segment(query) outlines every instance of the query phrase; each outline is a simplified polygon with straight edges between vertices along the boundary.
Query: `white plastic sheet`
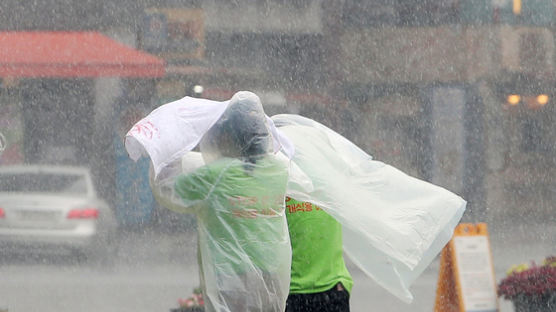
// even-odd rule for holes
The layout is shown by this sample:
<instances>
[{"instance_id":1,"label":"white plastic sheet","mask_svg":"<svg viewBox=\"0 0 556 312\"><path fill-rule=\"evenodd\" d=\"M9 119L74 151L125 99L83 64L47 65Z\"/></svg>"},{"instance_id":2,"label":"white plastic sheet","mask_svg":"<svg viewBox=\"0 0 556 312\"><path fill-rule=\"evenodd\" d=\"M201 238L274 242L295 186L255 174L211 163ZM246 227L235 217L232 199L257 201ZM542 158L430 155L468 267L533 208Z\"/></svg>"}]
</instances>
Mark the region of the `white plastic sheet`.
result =
<instances>
[{"instance_id":1,"label":"white plastic sheet","mask_svg":"<svg viewBox=\"0 0 556 312\"><path fill-rule=\"evenodd\" d=\"M136 160L143 156L149 156L153 164L155 176L166 166L178 159L197 146L204 135L222 115L228 106L229 101L215 101L190 97L185 97L179 100L160 106L135 124L127 133L125 139L125 146L131 159ZM273 136L273 151L277 152L281 150L289 156L293 155L292 144L275 128L271 119L265 116Z\"/></svg>"},{"instance_id":2,"label":"white plastic sheet","mask_svg":"<svg viewBox=\"0 0 556 312\"><path fill-rule=\"evenodd\" d=\"M285 194L288 177L289 160L281 155L273 153L274 143L272 124L265 116L258 98L248 94L240 94L232 99L227 108L200 139L200 153L188 152L180 159L169 162L163 159L166 164L155 178L153 173L151 177L151 185L155 197L162 205L179 212L192 212L197 216L201 278L205 303L205 311L266 311L279 312L284 310L289 289L291 258L291 249L285 213Z\"/></svg>"},{"instance_id":3,"label":"white plastic sheet","mask_svg":"<svg viewBox=\"0 0 556 312\"><path fill-rule=\"evenodd\" d=\"M409 302L413 299L409 287L447 243L462 215L466 204L462 198L438 186L410 177L393 167L377 161L346 139L332 130L312 120L296 115L277 115L270 119L266 115L266 126L272 136L272 151L282 150L284 155L270 153L256 170L263 173L274 172L267 178L281 174L273 167L293 156L287 181L287 195L298 200L311 202L322 207L342 224L344 233L344 249L348 255L362 270L379 284L404 301ZM204 168L206 177L220 171L206 169L210 164L202 165L203 159L191 151L221 118L230 103L187 98L167 104L154 111L138 123L127 135L126 147L130 156L135 159L143 155L151 157L156 177L153 181L155 196L166 206L177 211L201 213L206 206L208 197L184 200L184 196L176 193L176 175L189 172L184 165ZM236 273L226 277L223 283L219 282L224 275L215 272L226 268L229 264L211 262L210 253L223 248L213 244L214 236L201 220L200 232L204 277L210 277L206 280L208 301L225 308L220 291L242 285L244 295L253 291L256 295L251 297L261 305L268 305L268 291L262 286L267 275L255 270L256 275L245 275L240 279ZM289 246L287 231L278 245L285 248L277 254L275 250L267 250L287 273L281 272L277 286L284 301L287 294L284 278L289 279L289 267L285 268L283 260L289 261L285 243ZM205 190L214 189L216 184L205 177L197 180L198 185L205 185ZM243 184L241 179L218 185L232 190ZM237 253L226 260L232 264L247 260ZM283 217L281 209L272 209L272 217ZM234 168L253 166L244 161L242 165L229 163ZM219 219L221 225L229 224L229 220ZM208 157L205 152L204 159L217 159L222 156ZM233 197L227 197L228 203L234 201Z\"/></svg>"},{"instance_id":4,"label":"white plastic sheet","mask_svg":"<svg viewBox=\"0 0 556 312\"><path fill-rule=\"evenodd\" d=\"M290 175L287 195L298 200L311 202L320 206L343 225L344 247L345 252L362 270L379 284L404 301L409 303L413 298L409 290L410 285L430 263L449 240L464 211L466 203L462 198L442 188L407 175L393 167L377 161L349 141L330 129L312 120L296 115L277 115L272 117L277 127L288 136L295 146L295 154L292 160L292 172L298 173Z\"/></svg>"},{"instance_id":5,"label":"white plastic sheet","mask_svg":"<svg viewBox=\"0 0 556 312\"><path fill-rule=\"evenodd\" d=\"M155 175L157 175L163 167L180 158L195 147L211 126L217 121L228 106L229 101L221 102L188 97L160 106L135 124L127 133L125 139L125 146L131 159L136 160L143 155L150 157L154 167Z\"/></svg>"}]
</instances>

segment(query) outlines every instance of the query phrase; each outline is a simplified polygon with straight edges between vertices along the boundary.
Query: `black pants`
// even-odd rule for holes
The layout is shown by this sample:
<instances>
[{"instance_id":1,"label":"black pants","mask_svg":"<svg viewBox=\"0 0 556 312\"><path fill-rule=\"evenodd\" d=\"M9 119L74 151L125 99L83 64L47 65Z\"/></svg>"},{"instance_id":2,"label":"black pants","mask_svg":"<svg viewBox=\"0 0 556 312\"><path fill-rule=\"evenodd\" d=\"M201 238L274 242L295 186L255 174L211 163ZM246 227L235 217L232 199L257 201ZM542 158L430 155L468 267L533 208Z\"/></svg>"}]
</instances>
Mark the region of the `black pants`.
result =
<instances>
[{"instance_id":1,"label":"black pants","mask_svg":"<svg viewBox=\"0 0 556 312\"><path fill-rule=\"evenodd\" d=\"M320 293L302 294L290 294L287 299L286 306L286 312L349 312L349 293L345 290L341 284L338 284L329 290Z\"/></svg>"}]
</instances>

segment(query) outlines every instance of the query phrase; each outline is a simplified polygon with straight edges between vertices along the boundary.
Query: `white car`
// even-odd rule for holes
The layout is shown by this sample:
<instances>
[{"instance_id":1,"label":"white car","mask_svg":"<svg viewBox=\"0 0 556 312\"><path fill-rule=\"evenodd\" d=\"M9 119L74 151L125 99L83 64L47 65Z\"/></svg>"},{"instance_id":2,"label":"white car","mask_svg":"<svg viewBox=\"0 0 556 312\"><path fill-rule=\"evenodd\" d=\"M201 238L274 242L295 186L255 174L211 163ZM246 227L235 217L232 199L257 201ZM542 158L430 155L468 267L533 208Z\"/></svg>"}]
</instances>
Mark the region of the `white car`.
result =
<instances>
[{"instance_id":1,"label":"white car","mask_svg":"<svg viewBox=\"0 0 556 312\"><path fill-rule=\"evenodd\" d=\"M79 167L39 165L0 166L0 252L12 248L23 251L26 247L55 250L62 249L76 252L89 258L112 256L107 254L115 251L115 242L117 223L112 211L105 201L98 198L92 180L90 172L87 168Z\"/></svg>"}]
</instances>

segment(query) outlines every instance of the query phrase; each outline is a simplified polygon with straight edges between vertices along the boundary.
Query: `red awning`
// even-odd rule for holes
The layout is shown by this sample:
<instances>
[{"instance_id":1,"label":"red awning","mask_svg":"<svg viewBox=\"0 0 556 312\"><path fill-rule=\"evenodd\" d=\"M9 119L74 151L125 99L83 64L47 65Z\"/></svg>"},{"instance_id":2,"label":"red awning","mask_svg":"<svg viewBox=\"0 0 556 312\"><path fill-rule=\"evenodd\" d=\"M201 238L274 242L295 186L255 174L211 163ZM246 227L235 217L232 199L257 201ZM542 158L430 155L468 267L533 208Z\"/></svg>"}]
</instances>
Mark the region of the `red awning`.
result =
<instances>
[{"instance_id":1,"label":"red awning","mask_svg":"<svg viewBox=\"0 0 556 312\"><path fill-rule=\"evenodd\" d=\"M159 77L164 75L164 60L152 55L132 48L116 41L98 32L44 32L0 32L0 77L153 77Z\"/></svg>"}]
</instances>

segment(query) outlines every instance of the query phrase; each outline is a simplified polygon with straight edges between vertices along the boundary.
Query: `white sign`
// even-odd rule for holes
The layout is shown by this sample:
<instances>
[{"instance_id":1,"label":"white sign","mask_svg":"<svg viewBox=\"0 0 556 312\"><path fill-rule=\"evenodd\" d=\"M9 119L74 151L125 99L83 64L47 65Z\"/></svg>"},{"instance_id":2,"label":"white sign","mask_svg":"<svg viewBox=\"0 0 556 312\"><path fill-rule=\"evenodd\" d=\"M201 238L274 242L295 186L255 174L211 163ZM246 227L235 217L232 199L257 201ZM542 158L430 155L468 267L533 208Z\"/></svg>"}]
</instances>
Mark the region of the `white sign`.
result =
<instances>
[{"instance_id":1,"label":"white sign","mask_svg":"<svg viewBox=\"0 0 556 312\"><path fill-rule=\"evenodd\" d=\"M0 156L5 149L7 144L7 143L5 138L3 134L0 131Z\"/></svg>"},{"instance_id":2,"label":"white sign","mask_svg":"<svg viewBox=\"0 0 556 312\"><path fill-rule=\"evenodd\" d=\"M457 236L453 238L454 243L458 276L460 283L464 306L466 312L497 312L497 295L489 244L487 236Z\"/></svg>"}]
</instances>

